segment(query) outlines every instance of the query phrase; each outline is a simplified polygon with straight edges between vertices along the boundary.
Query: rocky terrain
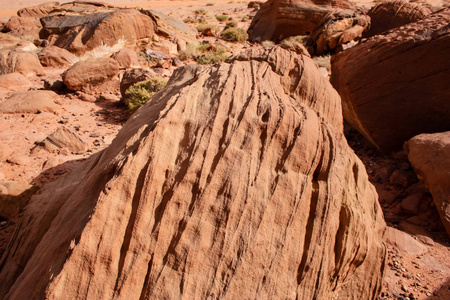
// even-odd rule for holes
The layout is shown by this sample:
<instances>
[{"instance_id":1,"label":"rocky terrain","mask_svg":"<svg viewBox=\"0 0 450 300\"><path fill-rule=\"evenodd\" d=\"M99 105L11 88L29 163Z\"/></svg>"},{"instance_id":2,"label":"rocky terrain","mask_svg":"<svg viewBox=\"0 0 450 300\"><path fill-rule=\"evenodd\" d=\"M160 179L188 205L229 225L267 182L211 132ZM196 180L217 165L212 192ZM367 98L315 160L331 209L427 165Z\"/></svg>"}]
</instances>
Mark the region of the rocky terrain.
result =
<instances>
[{"instance_id":1,"label":"rocky terrain","mask_svg":"<svg viewBox=\"0 0 450 300\"><path fill-rule=\"evenodd\" d=\"M450 299L450 161L449 86L450 15L449 2L301 1L141 1L112 0L63 2L29 1L5 4L0 12L0 222L0 299L9 299L157 299L236 299ZM144 92L143 82L166 86L160 91ZM142 108L133 100L152 97Z\"/></svg>"}]
</instances>

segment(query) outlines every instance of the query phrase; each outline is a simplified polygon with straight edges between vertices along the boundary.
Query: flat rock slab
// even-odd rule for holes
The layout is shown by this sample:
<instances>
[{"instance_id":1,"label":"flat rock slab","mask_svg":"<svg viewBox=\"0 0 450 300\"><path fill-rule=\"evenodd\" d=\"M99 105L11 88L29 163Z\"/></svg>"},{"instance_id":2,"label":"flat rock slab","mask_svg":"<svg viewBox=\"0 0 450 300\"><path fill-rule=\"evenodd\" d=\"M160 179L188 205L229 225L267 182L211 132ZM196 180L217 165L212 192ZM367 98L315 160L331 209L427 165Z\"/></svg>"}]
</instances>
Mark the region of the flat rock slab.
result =
<instances>
[{"instance_id":1,"label":"flat rock slab","mask_svg":"<svg viewBox=\"0 0 450 300\"><path fill-rule=\"evenodd\" d=\"M4 101L0 103L0 113L35 113L41 111L52 112L56 110L60 107L55 101L59 95L51 91L36 90L32 91L18 92L13 94Z\"/></svg>"}]
</instances>

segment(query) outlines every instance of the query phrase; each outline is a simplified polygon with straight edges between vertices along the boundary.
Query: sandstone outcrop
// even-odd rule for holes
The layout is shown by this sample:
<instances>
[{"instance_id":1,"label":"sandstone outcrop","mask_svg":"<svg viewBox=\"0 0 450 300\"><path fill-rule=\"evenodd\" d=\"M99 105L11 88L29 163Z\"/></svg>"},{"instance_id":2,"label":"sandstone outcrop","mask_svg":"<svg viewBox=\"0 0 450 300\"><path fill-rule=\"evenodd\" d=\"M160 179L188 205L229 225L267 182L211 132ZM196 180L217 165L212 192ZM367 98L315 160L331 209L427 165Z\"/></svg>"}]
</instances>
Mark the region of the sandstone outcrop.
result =
<instances>
[{"instance_id":1,"label":"sandstone outcrop","mask_svg":"<svg viewBox=\"0 0 450 300\"><path fill-rule=\"evenodd\" d=\"M16 72L23 74L24 76L39 75L44 75L44 69L40 63L37 55L33 53L25 51L19 50L0 50L0 74L6 74Z\"/></svg>"},{"instance_id":2,"label":"sandstone outcrop","mask_svg":"<svg viewBox=\"0 0 450 300\"><path fill-rule=\"evenodd\" d=\"M46 2L36 6L28 7L18 10L17 15L20 17L41 17L47 15L52 12L55 8L59 6L59 2Z\"/></svg>"},{"instance_id":3,"label":"sandstone outcrop","mask_svg":"<svg viewBox=\"0 0 450 300\"><path fill-rule=\"evenodd\" d=\"M441 218L443 224L450 237L450 131L445 132L430 134L422 134L414 137L405 144L405 150L407 151L409 159L420 180L424 182L432 194L433 200Z\"/></svg>"},{"instance_id":4,"label":"sandstone outcrop","mask_svg":"<svg viewBox=\"0 0 450 300\"><path fill-rule=\"evenodd\" d=\"M356 13L352 15L347 14L340 11L333 11L326 15L319 26L312 32L308 41L309 51L315 55L323 55L334 50L339 46L347 43L361 36L364 31L370 26L370 17L361 13Z\"/></svg>"},{"instance_id":5,"label":"sandstone outcrop","mask_svg":"<svg viewBox=\"0 0 450 300\"><path fill-rule=\"evenodd\" d=\"M64 73L62 77L65 84L70 90L78 91L85 90L89 90L117 76L119 72L119 64L114 60L110 58L99 58L79 62L75 64Z\"/></svg>"},{"instance_id":6,"label":"sandstone outcrop","mask_svg":"<svg viewBox=\"0 0 450 300\"><path fill-rule=\"evenodd\" d=\"M109 147L91 157L71 173L48 185L27 206L21 223L0 264L0 297L4 299L56 298L79 299L317 299L375 299L380 289L385 253L381 238L385 226L374 187L369 183L364 166L349 147L343 134L340 98L318 71L313 60L277 47L270 50L250 50L223 63L206 68L198 68L192 65L178 68L165 89L159 92L131 117Z\"/></svg>"},{"instance_id":7,"label":"sandstone outcrop","mask_svg":"<svg viewBox=\"0 0 450 300\"><path fill-rule=\"evenodd\" d=\"M39 33L42 27L38 17L24 17L12 16L6 24L4 30L10 34L14 36L21 37L29 39L30 37L34 39L39 39Z\"/></svg>"},{"instance_id":8,"label":"sandstone outcrop","mask_svg":"<svg viewBox=\"0 0 450 300\"><path fill-rule=\"evenodd\" d=\"M32 86L32 83L23 75L19 73L10 73L8 74L0 75L0 88L6 90L11 90L26 89Z\"/></svg>"},{"instance_id":9,"label":"sandstone outcrop","mask_svg":"<svg viewBox=\"0 0 450 300\"><path fill-rule=\"evenodd\" d=\"M154 23L152 19L135 9L121 9L116 11L82 15L53 15L40 18L44 28L41 33L42 37L48 39L51 44L68 50L73 53L82 54L87 51L92 50L102 45L110 46L111 47L119 43L129 44L132 45L142 39L154 36Z\"/></svg>"},{"instance_id":10,"label":"sandstone outcrop","mask_svg":"<svg viewBox=\"0 0 450 300\"><path fill-rule=\"evenodd\" d=\"M38 55L41 64L45 67L62 68L66 68L71 66L76 63L78 59L75 55L64 49L56 46L49 46L40 51Z\"/></svg>"},{"instance_id":11,"label":"sandstone outcrop","mask_svg":"<svg viewBox=\"0 0 450 300\"><path fill-rule=\"evenodd\" d=\"M445 9L435 13L420 21L408 24L382 35L375 36L343 52L333 56L331 82L342 97L344 118L355 128L384 153L401 150L404 142L418 134L445 131L450 129L450 103L448 99L450 92L450 80L448 52L450 48L450 9Z\"/></svg>"},{"instance_id":12,"label":"sandstone outcrop","mask_svg":"<svg viewBox=\"0 0 450 300\"><path fill-rule=\"evenodd\" d=\"M248 30L250 41L261 42L267 40L279 41L290 36L303 35L309 35L314 29L320 25L324 17L329 13L337 9L346 10L347 14L352 14L356 8L346 0L269 0L263 4L252 21Z\"/></svg>"},{"instance_id":13,"label":"sandstone outcrop","mask_svg":"<svg viewBox=\"0 0 450 300\"><path fill-rule=\"evenodd\" d=\"M31 51L35 51L39 50L37 48L32 42L28 41L22 40L19 38L4 33L0 33L0 43L2 47L1 49L4 50L16 50Z\"/></svg>"},{"instance_id":14,"label":"sandstone outcrop","mask_svg":"<svg viewBox=\"0 0 450 300\"><path fill-rule=\"evenodd\" d=\"M415 3L404 1L389 1L378 4L369 10L368 15L371 20L371 24L370 29L363 33L363 37L367 38L401 26L410 23L418 21L422 19L431 13L429 9L419 3Z\"/></svg>"},{"instance_id":15,"label":"sandstone outcrop","mask_svg":"<svg viewBox=\"0 0 450 300\"><path fill-rule=\"evenodd\" d=\"M10 95L7 99L0 103L0 113L35 113L39 111L43 111L52 112L58 108L58 104L54 103L57 97L57 94L51 91L35 90L33 91L17 92Z\"/></svg>"},{"instance_id":16,"label":"sandstone outcrop","mask_svg":"<svg viewBox=\"0 0 450 300\"><path fill-rule=\"evenodd\" d=\"M137 55L136 52L130 49L121 49L113 54L111 57L112 58L116 61L118 62L120 68L128 68L140 66L139 60Z\"/></svg>"}]
</instances>

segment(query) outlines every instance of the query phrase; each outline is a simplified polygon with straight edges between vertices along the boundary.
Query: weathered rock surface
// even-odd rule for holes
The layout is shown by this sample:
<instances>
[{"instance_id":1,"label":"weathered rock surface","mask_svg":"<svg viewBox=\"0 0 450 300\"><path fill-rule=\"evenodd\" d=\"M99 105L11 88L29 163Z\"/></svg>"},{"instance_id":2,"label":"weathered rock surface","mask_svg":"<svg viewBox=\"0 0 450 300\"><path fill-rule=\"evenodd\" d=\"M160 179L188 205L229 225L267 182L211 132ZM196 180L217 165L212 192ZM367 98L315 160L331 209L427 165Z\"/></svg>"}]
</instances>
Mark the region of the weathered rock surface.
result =
<instances>
[{"instance_id":1,"label":"weathered rock surface","mask_svg":"<svg viewBox=\"0 0 450 300\"><path fill-rule=\"evenodd\" d=\"M56 46L50 46L43 49L38 55L40 62L44 67L65 68L69 67L76 63L78 59L75 55L64 49Z\"/></svg>"},{"instance_id":2,"label":"weathered rock surface","mask_svg":"<svg viewBox=\"0 0 450 300\"><path fill-rule=\"evenodd\" d=\"M422 19L431 13L429 9L419 3L415 3L404 1L389 1L380 3L370 9L368 13L367 13L371 20L371 24L370 29L363 33L363 37L367 38L401 26L410 23L418 21Z\"/></svg>"},{"instance_id":3,"label":"weathered rock surface","mask_svg":"<svg viewBox=\"0 0 450 300\"><path fill-rule=\"evenodd\" d=\"M121 49L113 54L111 57L112 58L116 61L118 62L120 68L127 68L136 67L140 65L136 51L134 51L130 49Z\"/></svg>"},{"instance_id":4,"label":"weathered rock surface","mask_svg":"<svg viewBox=\"0 0 450 300\"><path fill-rule=\"evenodd\" d=\"M120 42L132 45L144 38L152 37L154 34L154 23L151 18L141 13L135 9L123 9L114 11L83 15L54 15L42 17L41 21L44 27L42 31L41 36L49 40L51 44L68 50L73 53L82 54L88 51L96 48L102 45L113 46Z\"/></svg>"},{"instance_id":5,"label":"weathered rock surface","mask_svg":"<svg viewBox=\"0 0 450 300\"><path fill-rule=\"evenodd\" d=\"M20 17L41 17L47 15L52 12L55 8L59 6L59 2L46 2L36 6L28 7L18 10L17 15Z\"/></svg>"},{"instance_id":6,"label":"weathered rock surface","mask_svg":"<svg viewBox=\"0 0 450 300\"><path fill-rule=\"evenodd\" d=\"M4 219L8 220L18 215L21 209L23 209L29 200L32 195L36 192L37 188L31 185L25 183L15 182L0 182L0 217Z\"/></svg>"},{"instance_id":7,"label":"weathered rock surface","mask_svg":"<svg viewBox=\"0 0 450 300\"><path fill-rule=\"evenodd\" d=\"M422 134L415 137L408 141L405 145L405 149L408 153L408 157L420 180L424 182L432 194L433 200L441 218L443 224L450 237L450 131L445 132L430 134Z\"/></svg>"},{"instance_id":8,"label":"weathered rock surface","mask_svg":"<svg viewBox=\"0 0 450 300\"><path fill-rule=\"evenodd\" d=\"M310 52L316 55L323 55L334 50L339 46L347 43L361 36L364 31L370 26L370 17L361 13L351 15L344 13L341 11L334 11L325 16L321 23L311 34L308 43Z\"/></svg>"},{"instance_id":9,"label":"weathered rock surface","mask_svg":"<svg viewBox=\"0 0 450 300\"><path fill-rule=\"evenodd\" d=\"M39 75L45 74L42 66L36 54L30 52L19 50L0 50L0 74L6 74L16 72L20 73L26 76Z\"/></svg>"},{"instance_id":10,"label":"weathered rock surface","mask_svg":"<svg viewBox=\"0 0 450 300\"><path fill-rule=\"evenodd\" d=\"M71 173L48 185L28 205L15 237L2 258L0 276L0 297L7 299L47 298L90 299L279 299L284 298L295 299L375 299L380 288L385 252L381 237L385 227L374 187L368 182L364 166L348 146L343 135L339 96L321 75L311 59L277 47L269 51L253 50L206 69L189 66L178 68L165 89L157 94L131 117L109 148L93 156Z\"/></svg>"},{"instance_id":11,"label":"weathered rock surface","mask_svg":"<svg viewBox=\"0 0 450 300\"><path fill-rule=\"evenodd\" d=\"M331 82L342 97L344 118L355 128L384 153L401 150L404 142L418 134L445 131L450 129L450 104L448 100L450 96L450 62L448 55L450 47L450 9L444 9L429 16L423 20L405 25L384 35L377 35L343 52L333 56Z\"/></svg>"},{"instance_id":12,"label":"weathered rock surface","mask_svg":"<svg viewBox=\"0 0 450 300\"><path fill-rule=\"evenodd\" d=\"M24 17L12 16L5 26L5 31L14 36L28 38L32 37L34 39L39 39L39 33L42 27L41 22L40 24L39 18L35 17Z\"/></svg>"},{"instance_id":13,"label":"weathered rock surface","mask_svg":"<svg viewBox=\"0 0 450 300\"><path fill-rule=\"evenodd\" d=\"M425 253L427 250L426 246L416 240L410 235L404 232L397 229L388 226L385 235L385 239L387 243L404 252L409 254L413 254L417 255Z\"/></svg>"},{"instance_id":14,"label":"weathered rock surface","mask_svg":"<svg viewBox=\"0 0 450 300\"><path fill-rule=\"evenodd\" d=\"M23 75L19 73L10 73L8 74L0 75L0 88L7 90L27 89L28 88L32 86L32 83Z\"/></svg>"},{"instance_id":15,"label":"weathered rock surface","mask_svg":"<svg viewBox=\"0 0 450 300\"><path fill-rule=\"evenodd\" d=\"M99 58L79 62L75 64L63 74L63 81L69 89L76 91L89 90L109 80L118 75L119 71L119 64L114 60L110 58Z\"/></svg>"},{"instance_id":16,"label":"weathered rock surface","mask_svg":"<svg viewBox=\"0 0 450 300\"><path fill-rule=\"evenodd\" d=\"M73 130L64 126L62 126L54 132L36 146L35 150L39 148L51 152L59 152L64 149L68 151L77 154L85 153L88 149L89 145L87 141L81 137Z\"/></svg>"},{"instance_id":17,"label":"weathered rock surface","mask_svg":"<svg viewBox=\"0 0 450 300\"><path fill-rule=\"evenodd\" d=\"M314 29L320 25L324 17L330 12L337 9L345 9L350 15L356 9L351 3L345 0L269 0L263 4L252 21L248 30L250 41L254 41L261 42L267 40L279 41L290 36L303 35L310 34Z\"/></svg>"},{"instance_id":18,"label":"weathered rock surface","mask_svg":"<svg viewBox=\"0 0 450 300\"><path fill-rule=\"evenodd\" d=\"M22 40L19 38L4 33L0 33L0 39L1 49L4 50L14 50L33 51L37 51L37 48L32 42L28 41Z\"/></svg>"},{"instance_id":19,"label":"weathered rock surface","mask_svg":"<svg viewBox=\"0 0 450 300\"><path fill-rule=\"evenodd\" d=\"M43 111L52 112L56 110L59 106L55 102L57 94L51 91L37 90L32 91L18 92L8 97L7 99L0 103L0 113L35 113L39 111Z\"/></svg>"}]
</instances>

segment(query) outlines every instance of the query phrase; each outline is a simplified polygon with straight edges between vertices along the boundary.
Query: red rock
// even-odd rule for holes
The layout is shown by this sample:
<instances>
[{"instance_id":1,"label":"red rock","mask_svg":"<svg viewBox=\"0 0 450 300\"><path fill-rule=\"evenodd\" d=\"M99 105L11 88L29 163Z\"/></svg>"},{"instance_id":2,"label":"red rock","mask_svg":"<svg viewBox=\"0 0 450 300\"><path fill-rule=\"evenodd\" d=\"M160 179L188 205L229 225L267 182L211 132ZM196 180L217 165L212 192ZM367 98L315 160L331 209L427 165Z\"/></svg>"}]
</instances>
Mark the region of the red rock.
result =
<instances>
[{"instance_id":1,"label":"red rock","mask_svg":"<svg viewBox=\"0 0 450 300\"><path fill-rule=\"evenodd\" d=\"M29 39L30 37L33 39L39 39L39 31L41 30L42 26L39 20L39 18L35 17L24 17L12 16L5 26L5 31L14 36L19 37L25 38Z\"/></svg>"},{"instance_id":2,"label":"red rock","mask_svg":"<svg viewBox=\"0 0 450 300\"><path fill-rule=\"evenodd\" d=\"M401 150L404 142L418 134L444 131L450 129L450 103L447 98L450 92L449 77L450 61L447 57L450 44L450 29L447 25L450 21L450 8L432 14L417 22L408 24L384 34L375 36L332 57L331 82L342 97L344 118L382 152L387 154Z\"/></svg>"},{"instance_id":3,"label":"red rock","mask_svg":"<svg viewBox=\"0 0 450 300\"><path fill-rule=\"evenodd\" d=\"M19 38L4 33L0 33L0 44L3 45L1 49L6 50L15 50L32 51L36 51L36 53L38 49L32 42L28 41L22 40Z\"/></svg>"},{"instance_id":4,"label":"red rock","mask_svg":"<svg viewBox=\"0 0 450 300\"><path fill-rule=\"evenodd\" d=\"M368 13L367 13L371 21L371 27L363 35L363 37L367 38L404 25L421 20L422 19L431 13L429 9L421 4L404 1L386 1L378 4L370 9Z\"/></svg>"},{"instance_id":5,"label":"red rock","mask_svg":"<svg viewBox=\"0 0 450 300\"><path fill-rule=\"evenodd\" d=\"M39 75L45 75L44 70L36 54L24 51L18 50L0 50L0 74L6 74L16 72L20 73L26 76Z\"/></svg>"},{"instance_id":6,"label":"red rock","mask_svg":"<svg viewBox=\"0 0 450 300\"><path fill-rule=\"evenodd\" d=\"M261 42L267 40L280 41L285 38L298 35L309 35L315 28L319 26L325 16L331 11L338 9L348 9L348 13L352 14L355 8L351 3L345 0L337 0L333 1L329 0L269 0L262 5L253 19L248 30L250 41L256 41Z\"/></svg>"},{"instance_id":7,"label":"red rock","mask_svg":"<svg viewBox=\"0 0 450 300\"><path fill-rule=\"evenodd\" d=\"M416 193L408 196L404 199L402 200L401 205L402 209L408 213L415 214L413 215L418 215L421 201L422 201L425 195L422 193Z\"/></svg>"},{"instance_id":8,"label":"red rock","mask_svg":"<svg viewBox=\"0 0 450 300\"><path fill-rule=\"evenodd\" d=\"M78 135L76 132L69 128L64 126L61 126L44 140L37 145L35 149L40 148L45 150L49 152L59 152L63 150L66 150L75 154L81 154L87 151L89 146L87 141Z\"/></svg>"},{"instance_id":9,"label":"red rock","mask_svg":"<svg viewBox=\"0 0 450 300\"><path fill-rule=\"evenodd\" d=\"M18 12L17 13L19 17L41 17L47 15L51 12L57 7L59 6L59 2L46 2L36 6L28 7L18 10Z\"/></svg>"},{"instance_id":10,"label":"red rock","mask_svg":"<svg viewBox=\"0 0 450 300\"><path fill-rule=\"evenodd\" d=\"M191 66L178 68L165 89L158 93L132 116L108 148L90 158L72 172L47 185L30 202L15 235L2 260L0 297L23 299L35 298L100 299L205 299L209 296L214 298L265 299L295 298L302 299L331 299L338 296L344 299L374 299L380 291L385 252L381 237L385 227L375 191L369 182L363 165L348 145L342 131L342 120L339 97L309 58L276 47L268 51L250 50L223 63L206 68Z\"/></svg>"},{"instance_id":11,"label":"red rock","mask_svg":"<svg viewBox=\"0 0 450 300\"><path fill-rule=\"evenodd\" d=\"M450 237L450 132L442 132L444 133L426 134L422 134L415 137L405 143L405 148L408 153L408 157L420 180L424 182L431 192L434 202L441 218L443 224Z\"/></svg>"},{"instance_id":12,"label":"red rock","mask_svg":"<svg viewBox=\"0 0 450 300\"><path fill-rule=\"evenodd\" d=\"M114 60L110 58L99 58L85 61L81 61L75 64L63 74L63 80L68 89L76 91L89 90L117 76L119 72L119 64Z\"/></svg>"},{"instance_id":13,"label":"red rock","mask_svg":"<svg viewBox=\"0 0 450 300\"><path fill-rule=\"evenodd\" d=\"M27 90L28 88L32 86L32 84L26 77L19 73L10 73L8 74L0 75L0 87L1 89L17 91L18 90L23 89Z\"/></svg>"},{"instance_id":14,"label":"red rock","mask_svg":"<svg viewBox=\"0 0 450 300\"><path fill-rule=\"evenodd\" d=\"M136 51L134 51L130 49L122 49L112 54L111 58L118 62L120 68L129 68L136 67L140 66L140 65Z\"/></svg>"},{"instance_id":15,"label":"red rock","mask_svg":"<svg viewBox=\"0 0 450 300\"><path fill-rule=\"evenodd\" d=\"M370 26L370 17L361 13L357 13L350 15L341 11L333 11L326 15L318 27L312 32L308 41L310 52L316 55L323 55L334 50L339 46L348 43L361 36L363 32Z\"/></svg>"},{"instance_id":16,"label":"red rock","mask_svg":"<svg viewBox=\"0 0 450 300\"><path fill-rule=\"evenodd\" d=\"M59 106L55 101L58 95L51 91L35 90L33 91L19 92L15 93L10 96L4 101L0 103L0 113L35 113L38 111L43 111L52 112L56 110Z\"/></svg>"},{"instance_id":17,"label":"red rock","mask_svg":"<svg viewBox=\"0 0 450 300\"><path fill-rule=\"evenodd\" d=\"M67 50L60 48L56 46L50 46L43 49L38 55L41 64L45 67L62 68L66 68L71 66L77 62L78 58Z\"/></svg>"},{"instance_id":18,"label":"red rock","mask_svg":"<svg viewBox=\"0 0 450 300\"><path fill-rule=\"evenodd\" d=\"M422 244L416 240L410 235L404 232L397 229L388 226L385 235L385 239L387 243L394 247L402 252L407 252L405 253L417 255L427 252L427 247Z\"/></svg>"}]
</instances>

